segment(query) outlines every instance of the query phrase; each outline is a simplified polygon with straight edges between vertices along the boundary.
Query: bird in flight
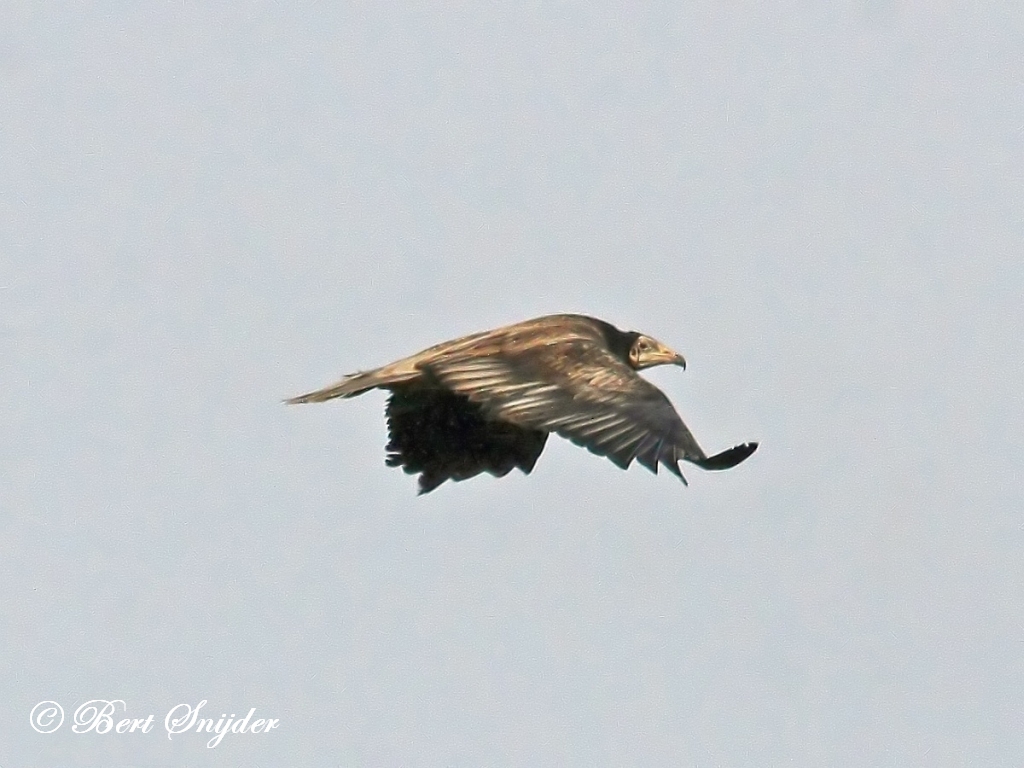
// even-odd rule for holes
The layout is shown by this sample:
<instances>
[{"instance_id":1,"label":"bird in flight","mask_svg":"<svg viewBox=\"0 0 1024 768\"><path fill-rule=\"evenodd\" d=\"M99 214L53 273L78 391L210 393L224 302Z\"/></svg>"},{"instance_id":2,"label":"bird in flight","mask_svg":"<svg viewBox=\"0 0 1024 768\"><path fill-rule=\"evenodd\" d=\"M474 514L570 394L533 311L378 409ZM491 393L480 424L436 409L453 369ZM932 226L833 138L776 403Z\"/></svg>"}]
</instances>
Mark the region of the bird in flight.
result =
<instances>
[{"instance_id":1,"label":"bird in flight","mask_svg":"<svg viewBox=\"0 0 1024 768\"><path fill-rule=\"evenodd\" d=\"M402 467L407 474L419 474L419 494L430 492L447 480L461 481L486 471L500 478L515 468L530 474L543 449L549 433L554 432L625 469L634 459L656 474L660 463L686 483L677 463L681 459L708 470L729 469L754 453L757 442L744 443L709 457L702 450L663 392L636 373L645 368L668 364L685 367L684 357L653 338L636 332L624 332L597 318L559 313L447 341L377 369L352 374L325 388L284 401L290 403L320 402L339 397L354 397L375 388L391 391L386 408L390 436L385 464Z\"/></svg>"}]
</instances>

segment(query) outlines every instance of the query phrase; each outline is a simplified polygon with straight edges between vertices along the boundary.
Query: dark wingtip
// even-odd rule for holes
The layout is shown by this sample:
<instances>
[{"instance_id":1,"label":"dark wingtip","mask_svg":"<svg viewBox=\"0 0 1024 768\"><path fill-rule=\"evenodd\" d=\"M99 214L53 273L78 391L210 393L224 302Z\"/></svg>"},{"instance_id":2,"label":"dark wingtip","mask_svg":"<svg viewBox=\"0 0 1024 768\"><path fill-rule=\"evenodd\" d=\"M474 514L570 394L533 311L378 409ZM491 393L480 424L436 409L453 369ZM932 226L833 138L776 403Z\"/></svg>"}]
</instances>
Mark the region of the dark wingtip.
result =
<instances>
[{"instance_id":1,"label":"dark wingtip","mask_svg":"<svg viewBox=\"0 0 1024 768\"><path fill-rule=\"evenodd\" d=\"M731 468L742 462L755 452L758 446L758 442L749 442L733 447L713 456L700 460L689 459L691 462L704 469L711 470L722 470Z\"/></svg>"}]
</instances>

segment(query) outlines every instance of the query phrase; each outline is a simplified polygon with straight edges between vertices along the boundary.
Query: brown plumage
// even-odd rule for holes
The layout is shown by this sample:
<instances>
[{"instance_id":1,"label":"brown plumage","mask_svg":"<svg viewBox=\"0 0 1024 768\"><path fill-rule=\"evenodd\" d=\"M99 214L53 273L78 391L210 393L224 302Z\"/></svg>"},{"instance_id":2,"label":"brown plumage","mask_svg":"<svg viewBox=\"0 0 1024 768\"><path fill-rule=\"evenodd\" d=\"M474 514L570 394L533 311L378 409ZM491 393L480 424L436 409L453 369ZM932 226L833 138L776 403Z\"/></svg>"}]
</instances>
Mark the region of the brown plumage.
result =
<instances>
[{"instance_id":1,"label":"brown plumage","mask_svg":"<svg viewBox=\"0 0 1024 768\"><path fill-rule=\"evenodd\" d=\"M635 332L624 332L603 321L586 316L562 314L543 317L446 342L378 369L352 374L329 387L285 401L289 403L319 402L338 397L353 397L374 388L390 390L387 413L390 434L386 463L419 475L420 493L428 493L446 480L462 481L485 471L501 478L515 467L528 474L533 468L551 431L625 468L635 459L656 474L660 463L685 482L677 463L683 459L706 469L727 469L746 459L757 447L757 443L744 443L708 458L663 393L636 373L640 369L665 364L686 365L683 357L651 338Z\"/></svg>"}]
</instances>

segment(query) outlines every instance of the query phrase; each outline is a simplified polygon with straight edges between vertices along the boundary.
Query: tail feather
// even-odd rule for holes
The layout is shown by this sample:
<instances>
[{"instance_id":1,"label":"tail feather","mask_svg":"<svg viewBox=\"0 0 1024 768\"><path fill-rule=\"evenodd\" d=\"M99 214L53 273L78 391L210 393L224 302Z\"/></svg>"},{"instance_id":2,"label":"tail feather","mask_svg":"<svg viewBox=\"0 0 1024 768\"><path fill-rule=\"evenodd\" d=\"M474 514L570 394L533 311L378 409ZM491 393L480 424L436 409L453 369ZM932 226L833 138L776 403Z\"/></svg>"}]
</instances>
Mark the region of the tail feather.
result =
<instances>
[{"instance_id":1,"label":"tail feather","mask_svg":"<svg viewBox=\"0 0 1024 768\"><path fill-rule=\"evenodd\" d=\"M315 402L321 402L340 397L350 398L359 395L371 389L410 380L421 375L419 371L405 367L400 367L397 363L370 371L351 374L337 382L321 389L284 400L285 404L295 404Z\"/></svg>"},{"instance_id":2,"label":"tail feather","mask_svg":"<svg viewBox=\"0 0 1024 768\"><path fill-rule=\"evenodd\" d=\"M354 397L374 388L403 383L417 379L424 375L423 366L431 360L452 350L462 348L475 340L494 332L483 332L433 346L414 355L399 360L374 370L350 374L339 381L322 389L287 399L283 402L290 404L321 402L340 397Z\"/></svg>"},{"instance_id":3,"label":"tail feather","mask_svg":"<svg viewBox=\"0 0 1024 768\"><path fill-rule=\"evenodd\" d=\"M283 402L290 404L294 404L325 401L339 397L352 397L362 393L374 387L375 384L364 385L366 374L358 373L347 376L338 382L327 387L311 392L287 399Z\"/></svg>"}]
</instances>

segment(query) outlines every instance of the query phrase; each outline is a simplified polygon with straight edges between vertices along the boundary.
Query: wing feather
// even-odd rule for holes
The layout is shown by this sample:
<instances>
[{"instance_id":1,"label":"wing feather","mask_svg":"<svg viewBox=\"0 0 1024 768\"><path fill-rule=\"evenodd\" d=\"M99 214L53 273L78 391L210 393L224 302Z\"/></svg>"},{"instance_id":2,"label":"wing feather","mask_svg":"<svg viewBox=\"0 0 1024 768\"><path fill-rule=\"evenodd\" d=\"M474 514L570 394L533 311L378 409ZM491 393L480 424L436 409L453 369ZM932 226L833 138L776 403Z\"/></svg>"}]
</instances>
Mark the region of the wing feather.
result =
<instances>
[{"instance_id":1,"label":"wing feather","mask_svg":"<svg viewBox=\"0 0 1024 768\"><path fill-rule=\"evenodd\" d=\"M682 477L677 464L680 459L701 461L707 458L664 394L614 355L597 339L575 338L570 342L535 344L501 343L484 357L474 357L472 349L425 363L422 368L447 388L477 403L489 418L507 421L524 428L553 431L624 468L635 459L655 473L659 464L667 466L675 475Z\"/></svg>"}]
</instances>

